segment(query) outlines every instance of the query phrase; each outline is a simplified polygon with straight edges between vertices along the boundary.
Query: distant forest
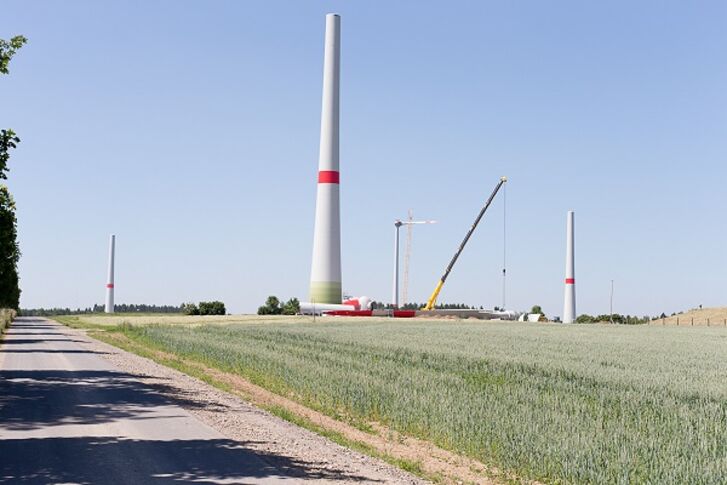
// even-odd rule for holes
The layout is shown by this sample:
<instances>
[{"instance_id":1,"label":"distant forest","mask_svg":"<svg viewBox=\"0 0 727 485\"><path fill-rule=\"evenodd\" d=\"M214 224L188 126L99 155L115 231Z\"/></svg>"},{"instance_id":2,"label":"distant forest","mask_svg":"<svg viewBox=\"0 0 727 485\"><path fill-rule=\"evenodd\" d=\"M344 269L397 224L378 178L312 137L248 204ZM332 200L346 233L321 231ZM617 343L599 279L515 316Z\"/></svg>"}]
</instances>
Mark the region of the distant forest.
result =
<instances>
[{"instance_id":1,"label":"distant forest","mask_svg":"<svg viewBox=\"0 0 727 485\"><path fill-rule=\"evenodd\" d=\"M20 315L27 316L73 315L77 314L100 313L104 312L104 304L96 304L92 307L72 309L68 308L50 308L20 309ZM182 313L182 305L177 306L171 305L126 304L115 304L115 312L120 313Z\"/></svg>"}]
</instances>

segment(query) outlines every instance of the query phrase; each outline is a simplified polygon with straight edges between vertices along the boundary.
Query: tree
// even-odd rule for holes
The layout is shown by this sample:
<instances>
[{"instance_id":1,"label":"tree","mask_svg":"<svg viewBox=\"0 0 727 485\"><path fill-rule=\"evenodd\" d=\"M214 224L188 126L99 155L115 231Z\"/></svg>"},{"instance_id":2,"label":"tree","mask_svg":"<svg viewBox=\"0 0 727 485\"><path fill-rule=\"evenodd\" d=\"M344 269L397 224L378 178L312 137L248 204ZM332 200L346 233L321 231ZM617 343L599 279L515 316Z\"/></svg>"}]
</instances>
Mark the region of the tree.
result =
<instances>
[{"instance_id":1,"label":"tree","mask_svg":"<svg viewBox=\"0 0 727 485\"><path fill-rule=\"evenodd\" d=\"M276 315L281 314L282 310L279 299L275 296L270 296L268 297L264 306L259 307L258 312L259 315Z\"/></svg>"},{"instance_id":2,"label":"tree","mask_svg":"<svg viewBox=\"0 0 727 485\"><path fill-rule=\"evenodd\" d=\"M17 221L15 213L15 203L7 187L3 185L0 189L0 307L6 307L18 310L20 293L17 266L20 255L19 246L17 240ZM7 165L10 150L15 149L20 141L19 137L10 129L2 129L0 133L0 179L7 179ZM10 41L0 40L0 74L8 74L10 61L16 52L26 43L27 39L22 36L15 36Z\"/></svg>"},{"instance_id":3,"label":"tree","mask_svg":"<svg viewBox=\"0 0 727 485\"><path fill-rule=\"evenodd\" d=\"M532 308L530 313L535 314L541 314L542 316L543 312L541 306L537 305L534 305Z\"/></svg>"},{"instance_id":4,"label":"tree","mask_svg":"<svg viewBox=\"0 0 727 485\"><path fill-rule=\"evenodd\" d=\"M10 61L14 55L27 41L27 40L24 36L18 35L7 41L0 39L0 74L9 74L8 66Z\"/></svg>"},{"instance_id":5,"label":"tree","mask_svg":"<svg viewBox=\"0 0 727 485\"><path fill-rule=\"evenodd\" d=\"M220 301L216 301L204 302L200 301L199 304L199 315L226 315L226 309L224 303Z\"/></svg>"},{"instance_id":6,"label":"tree","mask_svg":"<svg viewBox=\"0 0 727 485\"><path fill-rule=\"evenodd\" d=\"M182 303L181 307L182 309L182 313L186 315L199 315L200 313L199 309L196 304L192 303Z\"/></svg>"},{"instance_id":7,"label":"tree","mask_svg":"<svg viewBox=\"0 0 727 485\"><path fill-rule=\"evenodd\" d=\"M298 298L292 298L286 302L282 307L282 314L287 315L295 315L300 313L300 306Z\"/></svg>"},{"instance_id":8,"label":"tree","mask_svg":"<svg viewBox=\"0 0 727 485\"><path fill-rule=\"evenodd\" d=\"M20 255L20 251L17 239L17 220L15 214L15 203L7 187L0 184L0 308L10 308L18 310L20 293L17 266Z\"/></svg>"},{"instance_id":9,"label":"tree","mask_svg":"<svg viewBox=\"0 0 727 485\"><path fill-rule=\"evenodd\" d=\"M2 129L0 132L0 179L7 179L6 173L8 170L7 163L9 159L9 150L16 148L20 140L12 129Z\"/></svg>"},{"instance_id":10,"label":"tree","mask_svg":"<svg viewBox=\"0 0 727 485\"><path fill-rule=\"evenodd\" d=\"M592 323L596 321L593 316L586 314L580 314L576 319L576 323Z\"/></svg>"}]
</instances>

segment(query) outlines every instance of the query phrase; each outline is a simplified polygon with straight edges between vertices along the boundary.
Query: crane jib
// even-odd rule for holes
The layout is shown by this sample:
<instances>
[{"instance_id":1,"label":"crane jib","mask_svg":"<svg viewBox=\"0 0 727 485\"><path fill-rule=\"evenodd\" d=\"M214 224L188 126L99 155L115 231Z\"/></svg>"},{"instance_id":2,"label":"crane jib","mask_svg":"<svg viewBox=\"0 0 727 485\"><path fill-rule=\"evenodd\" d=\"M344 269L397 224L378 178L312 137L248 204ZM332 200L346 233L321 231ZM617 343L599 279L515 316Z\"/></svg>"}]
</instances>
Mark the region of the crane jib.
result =
<instances>
[{"instance_id":1,"label":"crane jib","mask_svg":"<svg viewBox=\"0 0 727 485\"><path fill-rule=\"evenodd\" d=\"M505 182L502 178L495 188L485 204L482 208L473 224L467 233L454 256L448 265L443 276L442 275L441 282L444 283L448 276L457 260L480 221L491 204L498 191Z\"/></svg>"}]
</instances>

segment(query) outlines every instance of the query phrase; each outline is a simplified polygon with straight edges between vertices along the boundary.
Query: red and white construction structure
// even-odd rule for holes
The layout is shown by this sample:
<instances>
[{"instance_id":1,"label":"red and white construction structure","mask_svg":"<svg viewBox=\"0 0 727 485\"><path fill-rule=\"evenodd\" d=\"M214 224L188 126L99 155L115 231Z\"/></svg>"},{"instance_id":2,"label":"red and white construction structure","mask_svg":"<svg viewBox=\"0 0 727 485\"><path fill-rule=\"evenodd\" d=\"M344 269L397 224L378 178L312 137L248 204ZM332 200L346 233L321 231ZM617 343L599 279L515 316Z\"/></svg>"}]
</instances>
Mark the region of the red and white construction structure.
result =
<instances>
[{"instance_id":1,"label":"red and white construction structure","mask_svg":"<svg viewBox=\"0 0 727 485\"><path fill-rule=\"evenodd\" d=\"M342 299L339 174L339 96L340 74L340 16L336 14L326 14L326 21L321 127L317 195L310 288L309 296L312 303L341 305Z\"/></svg>"},{"instance_id":2,"label":"red and white construction structure","mask_svg":"<svg viewBox=\"0 0 727 485\"><path fill-rule=\"evenodd\" d=\"M114 271L115 249L115 235L110 235L109 248L108 271L106 287L105 313L114 313Z\"/></svg>"},{"instance_id":3,"label":"red and white construction structure","mask_svg":"<svg viewBox=\"0 0 727 485\"><path fill-rule=\"evenodd\" d=\"M567 214L566 256L565 281L564 310L563 311L563 323L574 323L576 316L575 276L574 236L574 212L570 210Z\"/></svg>"}]
</instances>

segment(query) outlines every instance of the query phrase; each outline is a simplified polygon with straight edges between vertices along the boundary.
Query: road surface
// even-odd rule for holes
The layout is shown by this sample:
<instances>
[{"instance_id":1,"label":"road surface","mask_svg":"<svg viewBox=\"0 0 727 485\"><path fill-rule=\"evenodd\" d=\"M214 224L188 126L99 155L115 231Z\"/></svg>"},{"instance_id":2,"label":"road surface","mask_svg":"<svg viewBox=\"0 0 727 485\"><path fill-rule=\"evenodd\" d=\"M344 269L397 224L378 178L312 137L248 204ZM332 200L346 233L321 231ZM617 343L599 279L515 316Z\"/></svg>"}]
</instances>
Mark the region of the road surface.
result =
<instances>
[{"instance_id":1,"label":"road surface","mask_svg":"<svg viewBox=\"0 0 727 485\"><path fill-rule=\"evenodd\" d=\"M304 481L335 481L329 476L322 476L299 461L285 456L267 454L246 447L245 443L229 439L196 418L165 392L163 381L155 384L118 369L81 340L78 333L49 320L28 317L16 319L0 346L0 483L80 483L177 484L181 482L212 483L294 483ZM342 474L338 480L363 482L382 481Z\"/></svg>"}]
</instances>

